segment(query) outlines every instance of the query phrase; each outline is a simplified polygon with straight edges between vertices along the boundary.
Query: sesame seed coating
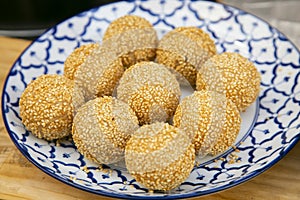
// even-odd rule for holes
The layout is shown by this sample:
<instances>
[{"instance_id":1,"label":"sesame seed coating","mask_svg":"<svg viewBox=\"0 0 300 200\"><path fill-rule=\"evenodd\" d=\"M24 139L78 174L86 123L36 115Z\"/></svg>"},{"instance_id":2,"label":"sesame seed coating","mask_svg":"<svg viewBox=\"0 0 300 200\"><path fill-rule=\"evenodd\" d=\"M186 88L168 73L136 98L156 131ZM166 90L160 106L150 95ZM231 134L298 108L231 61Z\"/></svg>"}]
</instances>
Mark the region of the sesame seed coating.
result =
<instances>
[{"instance_id":1,"label":"sesame seed coating","mask_svg":"<svg viewBox=\"0 0 300 200\"><path fill-rule=\"evenodd\" d=\"M106 30L103 37L103 40L106 40L112 37L117 34L120 34L129 30L136 29L152 28L152 24L144 18L139 16L133 15L125 15L123 16L118 18L110 23L110 24Z\"/></svg>"},{"instance_id":2,"label":"sesame seed coating","mask_svg":"<svg viewBox=\"0 0 300 200\"><path fill-rule=\"evenodd\" d=\"M227 99L226 114L226 122L223 127L222 131L217 141L214 145L211 151L211 155L215 155L223 152L234 144L236 138L239 132L241 123L241 117L239 111L236 106L231 100Z\"/></svg>"},{"instance_id":3,"label":"sesame seed coating","mask_svg":"<svg viewBox=\"0 0 300 200\"><path fill-rule=\"evenodd\" d=\"M226 103L224 106L224 102L226 102L226 96L222 94L217 93L210 91L203 90L201 91L196 91L190 96L184 98L178 107L173 118L174 126L179 128L183 130L189 137L191 137L195 146L195 150L199 157L202 157L210 153L214 145L217 141L223 128L223 124L225 123Z\"/></svg>"},{"instance_id":4,"label":"sesame seed coating","mask_svg":"<svg viewBox=\"0 0 300 200\"><path fill-rule=\"evenodd\" d=\"M195 157L194 145L191 142L190 138L183 132L171 125L161 122L157 122L150 125L145 125L138 129L127 143L125 151L125 158L126 166L130 174L139 182L151 190L162 190L164 191L172 189L181 184L189 175L194 165Z\"/></svg>"},{"instance_id":5,"label":"sesame seed coating","mask_svg":"<svg viewBox=\"0 0 300 200\"><path fill-rule=\"evenodd\" d=\"M208 89L213 90L209 88L213 81L215 76L214 72L207 72L214 67L222 76L221 81L224 86L224 91L229 99L235 103L239 111L243 111L254 102L258 95L259 94L261 77L259 73L254 64L244 57L237 53L226 52L221 54L214 56L207 61L199 71L197 75L197 90Z\"/></svg>"},{"instance_id":6,"label":"sesame seed coating","mask_svg":"<svg viewBox=\"0 0 300 200\"><path fill-rule=\"evenodd\" d=\"M58 75L42 75L35 80L28 84L21 96L19 104L20 108L20 115L22 119L22 123L25 125L26 129L30 131L39 138L42 138L48 140L58 139L67 136L71 133L71 130L73 118L73 106L72 102L73 86L73 82L65 77Z\"/></svg>"},{"instance_id":7,"label":"sesame seed coating","mask_svg":"<svg viewBox=\"0 0 300 200\"><path fill-rule=\"evenodd\" d=\"M64 76L72 80L74 80L74 75L80 65L84 63L86 59L87 56L91 54L91 53L99 44L94 43L90 43L90 44L83 45L75 49L66 59L64 65Z\"/></svg>"},{"instance_id":8,"label":"sesame seed coating","mask_svg":"<svg viewBox=\"0 0 300 200\"><path fill-rule=\"evenodd\" d=\"M136 50L141 50L145 48L153 48L154 41L156 37L156 33L154 29L150 31L149 30L137 29L138 30L129 31L121 35L117 35L103 42L103 44L96 47L86 59L84 63L78 69L75 74L75 80L76 88L84 90L85 101L87 101L97 97L108 95L112 95L113 92L117 83L121 77L127 65L123 58L127 58L124 52L128 52ZM134 56L134 62L138 61L139 56ZM131 54L127 54L130 56L136 54L135 53Z\"/></svg>"},{"instance_id":9,"label":"sesame seed coating","mask_svg":"<svg viewBox=\"0 0 300 200\"><path fill-rule=\"evenodd\" d=\"M179 84L174 76L167 68L162 65L152 62L141 62L132 66L127 70L125 72L121 79L117 88L117 95L118 99L128 103L135 112L138 117L140 124L151 123L155 121L165 121L169 119L175 111L176 108L179 102L180 93L180 89Z\"/></svg>"},{"instance_id":10,"label":"sesame seed coating","mask_svg":"<svg viewBox=\"0 0 300 200\"><path fill-rule=\"evenodd\" d=\"M160 122L156 122L149 125L144 125L134 133L136 139L130 140L130 147L126 147L127 149L127 159L131 158L142 162L144 163L132 162L127 164L127 166L137 172L142 172L151 171L155 168L156 169L162 169L179 158L188 147L191 143L191 139L187 135L176 128L166 123ZM143 160L153 160L150 162L143 162ZM156 159L161 157L161 160ZM162 159L165 162L161 162ZM176 148L176 151L173 150ZM180 131L180 133L177 132Z\"/></svg>"},{"instance_id":11,"label":"sesame seed coating","mask_svg":"<svg viewBox=\"0 0 300 200\"><path fill-rule=\"evenodd\" d=\"M72 132L72 136L78 151L88 158L99 164L109 164L117 162L124 158L125 146L131 135L138 127L138 121L134 113L127 104L112 97L106 97L97 98L86 103L80 108L74 118L74 122Z\"/></svg>"},{"instance_id":12,"label":"sesame seed coating","mask_svg":"<svg viewBox=\"0 0 300 200\"><path fill-rule=\"evenodd\" d=\"M132 172L131 174L136 180L144 185L148 188L154 190L158 190L167 191L173 189L178 186L188 178L194 166L195 154L194 146L191 144L183 155L180 156L177 160L172 163L167 167L163 169L149 172L140 173L136 172Z\"/></svg>"},{"instance_id":13,"label":"sesame seed coating","mask_svg":"<svg viewBox=\"0 0 300 200\"><path fill-rule=\"evenodd\" d=\"M146 85L140 88L136 93L132 94L128 102L129 106L134 110L139 120L140 124L147 124L152 123L156 121L162 121L164 122L170 119L173 115L179 103L179 97L175 94L170 92L166 89L160 85Z\"/></svg>"},{"instance_id":14,"label":"sesame seed coating","mask_svg":"<svg viewBox=\"0 0 300 200\"><path fill-rule=\"evenodd\" d=\"M78 90L82 90L85 98L85 102L86 102L97 97L107 96L112 95L114 89L117 83L121 77L124 71L122 64L120 60L116 55L112 54L110 50L104 46L100 45L96 47L86 59L84 63L78 69L75 74L75 87L76 91Z\"/></svg>"},{"instance_id":15,"label":"sesame seed coating","mask_svg":"<svg viewBox=\"0 0 300 200\"><path fill-rule=\"evenodd\" d=\"M181 93L179 85L174 75L163 65L153 62L140 62L127 69L120 80L119 84L117 88L118 97L123 99L127 101L131 94L135 93L138 89L146 85L159 84L178 95L179 97Z\"/></svg>"},{"instance_id":16,"label":"sesame seed coating","mask_svg":"<svg viewBox=\"0 0 300 200\"><path fill-rule=\"evenodd\" d=\"M94 94L98 97L105 96L111 96L116 87L118 82L122 76L124 71L122 67L121 60L119 59L117 59L108 66L103 72L102 76L99 77L95 85L96 90L96 94Z\"/></svg>"},{"instance_id":17,"label":"sesame seed coating","mask_svg":"<svg viewBox=\"0 0 300 200\"><path fill-rule=\"evenodd\" d=\"M83 88L80 88L79 85L75 84L75 81L71 81L73 82L73 89L72 100L74 113L73 115L74 117L76 113L79 108L86 102L85 99L84 92Z\"/></svg>"},{"instance_id":18,"label":"sesame seed coating","mask_svg":"<svg viewBox=\"0 0 300 200\"><path fill-rule=\"evenodd\" d=\"M127 68L136 63L142 61L154 61L156 54L156 49L158 42L158 38L156 32L151 23L144 18L138 16L132 15L125 15L111 22L104 34L103 39L103 43L109 46L115 45L119 52L121 52L120 58L121 58L123 66Z\"/></svg>"},{"instance_id":19,"label":"sesame seed coating","mask_svg":"<svg viewBox=\"0 0 300 200\"><path fill-rule=\"evenodd\" d=\"M196 43L204 49L206 49L209 53L214 55L216 52L216 48L214 42L207 33L205 33L202 29L195 27L179 27L173 30L179 33L181 33L187 36L192 40L196 42ZM200 37L201 39L201 40L199 39Z\"/></svg>"},{"instance_id":20,"label":"sesame seed coating","mask_svg":"<svg viewBox=\"0 0 300 200\"><path fill-rule=\"evenodd\" d=\"M216 48L214 42L209 35L199 28L195 27L178 27L171 31L166 34L159 42L157 50L157 62L165 65L175 70L186 78L193 87L196 81L197 71L207 59L216 54Z\"/></svg>"}]
</instances>

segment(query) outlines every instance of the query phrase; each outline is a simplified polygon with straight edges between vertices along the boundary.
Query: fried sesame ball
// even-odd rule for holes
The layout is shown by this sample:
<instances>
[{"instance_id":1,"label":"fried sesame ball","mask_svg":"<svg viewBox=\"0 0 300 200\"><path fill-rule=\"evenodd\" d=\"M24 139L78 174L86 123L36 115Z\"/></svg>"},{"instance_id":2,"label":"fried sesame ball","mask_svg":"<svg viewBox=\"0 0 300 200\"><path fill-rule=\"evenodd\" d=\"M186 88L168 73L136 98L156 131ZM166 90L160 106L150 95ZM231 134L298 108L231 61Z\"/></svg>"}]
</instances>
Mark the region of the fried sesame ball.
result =
<instances>
[{"instance_id":1,"label":"fried sesame ball","mask_svg":"<svg viewBox=\"0 0 300 200\"><path fill-rule=\"evenodd\" d=\"M79 152L89 159L99 164L110 164L118 162L124 158L125 145L135 130L139 127L137 118L134 113L127 104L113 97L104 96L89 101L82 106L80 108L75 116L72 131L72 138Z\"/></svg>"},{"instance_id":2,"label":"fried sesame ball","mask_svg":"<svg viewBox=\"0 0 300 200\"><path fill-rule=\"evenodd\" d=\"M22 123L25 125L26 129L39 138L50 140L62 138L69 135L71 131L73 119L73 106L72 101L73 91L73 82L65 77L60 75L42 75L28 84L21 96L19 104L20 108L20 115L22 119Z\"/></svg>"},{"instance_id":3,"label":"fried sesame ball","mask_svg":"<svg viewBox=\"0 0 300 200\"><path fill-rule=\"evenodd\" d=\"M174 113L179 103L180 93L180 88L175 76L164 66L153 62L140 62L130 67L124 74L120 80L119 84L117 88L117 98L123 101L128 103L130 107L134 110L138 118L141 125L151 123L157 121L165 121L169 120Z\"/></svg>"},{"instance_id":4,"label":"fried sesame ball","mask_svg":"<svg viewBox=\"0 0 300 200\"><path fill-rule=\"evenodd\" d=\"M100 45L94 49L86 59L84 63L79 67L75 73L74 77L75 87L76 91L82 90L84 94L85 102L93 99L97 97L107 96L111 96L119 80L123 74L124 70L121 61L107 46Z\"/></svg>"},{"instance_id":5,"label":"fried sesame ball","mask_svg":"<svg viewBox=\"0 0 300 200\"><path fill-rule=\"evenodd\" d=\"M195 150L190 138L181 130L167 123L159 122L148 125L144 125L135 132L127 143L125 150L125 160L126 166L129 172L136 180L138 182L142 184L150 190L160 190L165 191L170 190L181 184L189 176L192 169L193 169L195 158Z\"/></svg>"},{"instance_id":6,"label":"fried sesame ball","mask_svg":"<svg viewBox=\"0 0 300 200\"><path fill-rule=\"evenodd\" d=\"M176 71L184 77L188 81L191 86L195 86L197 71L207 59L216 54L216 48L214 42L207 33L205 33L202 29L195 27L178 27L164 35L159 42L157 50L157 57L156 55L157 62L165 65Z\"/></svg>"},{"instance_id":7,"label":"fried sesame ball","mask_svg":"<svg viewBox=\"0 0 300 200\"><path fill-rule=\"evenodd\" d=\"M190 96L184 98L178 107L173 118L174 126L180 128L188 135L192 137L196 153L201 157L211 153L215 154L223 151L229 147L235 140L240 128L241 119L240 118L239 112L235 106L230 100L226 100L226 96L212 91L203 90L201 91L196 91Z\"/></svg>"},{"instance_id":8,"label":"fried sesame ball","mask_svg":"<svg viewBox=\"0 0 300 200\"><path fill-rule=\"evenodd\" d=\"M237 107L239 111L243 111L255 101L259 94L261 77L258 71L253 63L248 60L248 59L237 53L226 52L221 54L211 57L203 66L199 71L197 75L196 89L199 90L205 89L214 90L208 87L214 84L210 82L214 81L215 73L220 73L222 82L227 98L234 102ZM211 71L212 68L216 70Z\"/></svg>"},{"instance_id":9,"label":"fried sesame ball","mask_svg":"<svg viewBox=\"0 0 300 200\"><path fill-rule=\"evenodd\" d=\"M125 15L111 22L104 34L103 39L103 44L109 46L113 47L110 49L115 49L119 55L121 59L123 65L125 69L138 62L143 61L154 61L156 54L156 48L158 43L158 39L157 34L151 23L144 18L138 16L132 15Z\"/></svg>"},{"instance_id":10,"label":"fried sesame ball","mask_svg":"<svg viewBox=\"0 0 300 200\"><path fill-rule=\"evenodd\" d=\"M95 43L91 43L89 44L83 45L75 49L66 59L64 65L64 76L72 80L74 80L74 75L77 70L80 66L80 65L84 63L88 55L92 54L90 53L100 44Z\"/></svg>"}]
</instances>

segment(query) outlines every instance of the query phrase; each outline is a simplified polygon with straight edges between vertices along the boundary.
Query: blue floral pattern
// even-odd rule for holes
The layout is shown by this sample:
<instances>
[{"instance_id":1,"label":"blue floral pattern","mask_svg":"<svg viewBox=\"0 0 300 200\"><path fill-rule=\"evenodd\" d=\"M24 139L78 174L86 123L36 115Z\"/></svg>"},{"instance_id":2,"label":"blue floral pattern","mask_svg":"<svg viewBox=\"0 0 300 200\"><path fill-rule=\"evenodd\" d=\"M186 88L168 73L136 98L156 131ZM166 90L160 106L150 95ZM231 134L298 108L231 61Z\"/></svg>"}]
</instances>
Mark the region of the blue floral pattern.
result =
<instances>
[{"instance_id":1,"label":"blue floral pattern","mask_svg":"<svg viewBox=\"0 0 300 200\"><path fill-rule=\"evenodd\" d=\"M65 21L50 29L33 42L21 55L12 67L5 83L2 98L2 108L4 121L11 138L23 154L33 163L42 170L57 179L78 188L98 194L122 198L180 198L196 196L213 193L241 183L263 172L279 160L296 144L300 136L300 54L296 47L281 33L260 19L245 12L225 5L204 1L182 0L173 1L159 0L132 0L107 5L81 13ZM235 146L222 154L214 157L206 157L196 165L188 179L177 188L166 193L150 192L134 180L123 167L109 166L98 166L84 158L77 150L71 141L63 141L49 142L36 138L23 127L19 114L19 99L26 86L30 81L43 74L61 74L63 70L63 63L67 56L78 46L92 42L100 42L104 32L111 21L125 14L134 14L144 17L152 23L161 36L168 31L179 26L198 26L207 32L214 39L219 53L226 51L237 52L252 60L262 75L261 92L258 100L243 115L244 125Z\"/></svg>"}]
</instances>

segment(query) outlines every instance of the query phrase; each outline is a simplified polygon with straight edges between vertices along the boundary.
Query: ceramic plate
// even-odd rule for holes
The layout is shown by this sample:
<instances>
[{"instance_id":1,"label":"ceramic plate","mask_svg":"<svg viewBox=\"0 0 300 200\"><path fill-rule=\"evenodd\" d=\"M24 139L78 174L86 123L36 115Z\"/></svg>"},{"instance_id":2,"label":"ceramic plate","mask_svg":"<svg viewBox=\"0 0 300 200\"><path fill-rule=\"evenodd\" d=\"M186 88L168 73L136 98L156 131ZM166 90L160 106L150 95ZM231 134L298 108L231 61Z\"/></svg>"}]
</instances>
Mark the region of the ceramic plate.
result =
<instances>
[{"instance_id":1,"label":"ceramic plate","mask_svg":"<svg viewBox=\"0 0 300 200\"><path fill-rule=\"evenodd\" d=\"M2 96L2 104L3 118L10 137L22 153L36 166L51 176L69 185L97 194L121 198L155 198L159 197L167 199L174 198L182 198L205 195L220 191L246 181L261 173L279 161L299 140L300 126L299 120L300 110L300 57L299 52L293 44L280 32L265 22L254 16L241 10L220 4L204 1L193 1L135 0L137 1L120 2L89 10L64 21L50 29L33 42L22 54L13 65L7 77ZM187 180L178 187L166 193L152 193L136 182L124 169L113 166L105 166L101 169L78 153L72 142L68 141L60 141L60 146L55 142L47 142L37 138L23 128L19 114L19 99L26 86L30 81L43 74L62 74L64 60L78 46L92 42L100 42L104 32L111 21L125 14L134 14L144 17L154 25L160 36L177 26L198 26L208 33L214 40L217 46L218 52L238 52L252 61L262 75L261 90L259 97L242 115L243 123L234 148L214 157L206 156L197 167L196 165Z\"/></svg>"}]
</instances>

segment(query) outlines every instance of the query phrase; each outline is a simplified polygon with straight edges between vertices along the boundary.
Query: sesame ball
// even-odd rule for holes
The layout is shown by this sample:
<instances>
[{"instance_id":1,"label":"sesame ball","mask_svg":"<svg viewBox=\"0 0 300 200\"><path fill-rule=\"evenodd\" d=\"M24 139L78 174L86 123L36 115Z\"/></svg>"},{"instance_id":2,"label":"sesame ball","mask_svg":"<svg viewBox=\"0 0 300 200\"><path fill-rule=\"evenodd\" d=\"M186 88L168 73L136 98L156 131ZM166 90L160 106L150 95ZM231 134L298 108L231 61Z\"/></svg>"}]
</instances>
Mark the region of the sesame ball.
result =
<instances>
[{"instance_id":1,"label":"sesame ball","mask_svg":"<svg viewBox=\"0 0 300 200\"><path fill-rule=\"evenodd\" d=\"M207 33L205 33L202 29L195 27L178 27L164 35L159 42L157 50L157 57L156 55L157 62L165 65L176 71L181 75L193 86L195 86L197 71L203 64L207 59L216 54L216 48L214 42Z\"/></svg>"},{"instance_id":2,"label":"sesame ball","mask_svg":"<svg viewBox=\"0 0 300 200\"><path fill-rule=\"evenodd\" d=\"M195 150L199 157L202 157L212 152L212 150L220 137L220 134L222 139L226 137L235 137L227 141L233 141L239 131L240 119L239 112L235 110L231 105L226 107L228 104L225 95L211 91L203 90L201 91L196 91L190 96L184 98L178 107L173 118L174 126L180 128L188 135L192 138L195 146ZM232 130L233 132L223 136L222 132L228 130ZM228 128L224 128L224 124L227 124ZM218 147L215 147L214 151L218 150ZM232 121L227 122L227 119Z\"/></svg>"},{"instance_id":3,"label":"sesame ball","mask_svg":"<svg viewBox=\"0 0 300 200\"><path fill-rule=\"evenodd\" d=\"M179 103L180 93L180 88L175 76L164 66L153 62L141 62L132 66L126 71L120 80L119 84L117 88L117 98L123 101L128 103L130 107L134 110L138 118L141 125L158 121L165 121L169 120L174 113Z\"/></svg>"},{"instance_id":4,"label":"sesame ball","mask_svg":"<svg viewBox=\"0 0 300 200\"><path fill-rule=\"evenodd\" d=\"M91 43L89 44L83 45L75 49L66 59L64 65L64 76L72 80L74 80L74 75L77 70L80 66L80 65L84 63L88 55L92 54L90 53L100 44L95 43Z\"/></svg>"},{"instance_id":5,"label":"sesame ball","mask_svg":"<svg viewBox=\"0 0 300 200\"><path fill-rule=\"evenodd\" d=\"M75 91L82 91L86 102L95 98L100 97L107 96L111 96L119 80L123 74L124 70L121 61L115 54L111 53L112 52L107 46L100 45L95 48L85 60L75 73L74 77L75 87ZM79 105L76 110L81 106Z\"/></svg>"},{"instance_id":6,"label":"sesame ball","mask_svg":"<svg viewBox=\"0 0 300 200\"><path fill-rule=\"evenodd\" d=\"M129 172L136 180L138 182L142 184L150 190L160 190L165 191L170 190L181 184L189 175L194 166L195 156L194 146L187 134L171 125L161 122L157 122L152 124L143 126L135 132L127 143L125 151L125 160L126 166Z\"/></svg>"},{"instance_id":7,"label":"sesame ball","mask_svg":"<svg viewBox=\"0 0 300 200\"><path fill-rule=\"evenodd\" d=\"M215 90L210 86L215 85L211 82L215 81L215 76L221 76L220 81L223 85L223 88L227 98L234 102L237 107L239 111L243 111L255 101L259 94L261 77L258 71L253 63L248 60L248 59L237 53L226 52L221 54L214 56L207 61L199 71L197 75L197 79L196 88L198 90L206 89L211 90ZM216 75L217 72L220 75Z\"/></svg>"},{"instance_id":8,"label":"sesame ball","mask_svg":"<svg viewBox=\"0 0 300 200\"><path fill-rule=\"evenodd\" d=\"M111 46L111 48L118 54L125 69L138 62L143 61L152 61L155 59L158 40L157 34L151 23L144 18L138 16L132 15L125 15L111 22L104 34L103 39L103 45Z\"/></svg>"},{"instance_id":9,"label":"sesame ball","mask_svg":"<svg viewBox=\"0 0 300 200\"><path fill-rule=\"evenodd\" d=\"M72 133L73 140L79 152L89 159L99 164L110 164L115 163L123 159L124 157L125 146L131 135L138 127L138 120L134 113L127 104L112 97L105 96L98 98L89 101L82 106L80 108L74 118Z\"/></svg>"},{"instance_id":10,"label":"sesame ball","mask_svg":"<svg viewBox=\"0 0 300 200\"><path fill-rule=\"evenodd\" d=\"M73 88L73 82L65 77L60 75L42 75L28 84L21 96L19 104L20 108L20 115L22 119L22 123L25 125L26 129L39 138L42 138L48 140L58 139L69 135L71 132L73 117L73 109L72 98L74 89Z\"/></svg>"},{"instance_id":11,"label":"sesame ball","mask_svg":"<svg viewBox=\"0 0 300 200\"><path fill-rule=\"evenodd\" d=\"M210 154L215 155L221 153L222 153L228 149L229 147L233 146L240 129L241 123L241 117L239 111L234 103L229 99L228 99L226 103L226 112L225 116L226 118L226 122L222 125L224 125L218 139L217 140L211 150Z\"/></svg>"}]
</instances>

